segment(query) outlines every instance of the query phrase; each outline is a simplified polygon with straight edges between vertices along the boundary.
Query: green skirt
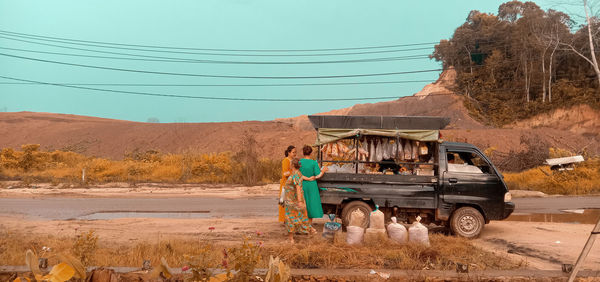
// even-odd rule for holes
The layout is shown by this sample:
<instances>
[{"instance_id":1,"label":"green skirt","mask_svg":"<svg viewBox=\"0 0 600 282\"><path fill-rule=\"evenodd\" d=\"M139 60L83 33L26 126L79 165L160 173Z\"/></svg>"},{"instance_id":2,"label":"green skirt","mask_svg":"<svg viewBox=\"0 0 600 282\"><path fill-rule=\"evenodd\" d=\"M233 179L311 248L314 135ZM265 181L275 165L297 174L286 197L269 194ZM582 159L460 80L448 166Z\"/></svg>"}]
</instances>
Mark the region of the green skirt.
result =
<instances>
[{"instance_id":1,"label":"green skirt","mask_svg":"<svg viewBox=\"0 0 600 282\"><path fill-rule=\"evenodd\" d=\"M323 218L323 213L321 201L318 187L316 181L303 181L304 198L306 202L307 214L309 218Z\"/></svg>"}]
</instances>

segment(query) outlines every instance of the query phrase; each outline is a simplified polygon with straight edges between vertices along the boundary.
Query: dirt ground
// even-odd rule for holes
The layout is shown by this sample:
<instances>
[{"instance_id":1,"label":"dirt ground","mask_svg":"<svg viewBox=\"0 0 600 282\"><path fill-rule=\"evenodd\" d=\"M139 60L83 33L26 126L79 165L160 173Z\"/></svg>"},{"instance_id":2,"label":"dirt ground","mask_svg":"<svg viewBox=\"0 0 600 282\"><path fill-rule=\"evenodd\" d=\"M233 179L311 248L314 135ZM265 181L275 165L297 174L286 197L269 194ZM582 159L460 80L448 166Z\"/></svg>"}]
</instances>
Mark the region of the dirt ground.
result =
<instances>
[{"instance_id":1,"label":"dirt ground","mask_svg":"<svg viewBox=\"0 0 600 282\"><path fill-rule=\"evenodd\" d=\"M243 235L259 231L264 234L265 244L281 244L284 239L284 228L274 217L244 218L206 218L192 219L126 218L107 220L40 220L5 214L0 216L0 231L30 233L42 235L47 234L58 236L75 236L78 232L94 229L102 242L127 243L146 241L157 241L180 238L193 238L214 240L224 243L238 243ZM488 250L505 254L517 261L526 261L529 269L555 270L560 269L562 263L574 264L590 233L594 226L589 224L499 221L494 221L486 226L480 238L473 240L474 244ZM9 198L50 197L54 196L69 197L152 197L224 197L235 198L240 197L275 196L279 187L273 184L259 187L193 187L189 186L165 188L159 188L149 185L132 188L119 187L113 188L100 187L94 188L57 189L39 188L0 189L0 197ZM600 242L596 242L587 259L583 269L600 270ZM315 220L318 229L322 229L324 220ZM215 227L212 231L208 227Z\"/></svg>"}]
</instances>

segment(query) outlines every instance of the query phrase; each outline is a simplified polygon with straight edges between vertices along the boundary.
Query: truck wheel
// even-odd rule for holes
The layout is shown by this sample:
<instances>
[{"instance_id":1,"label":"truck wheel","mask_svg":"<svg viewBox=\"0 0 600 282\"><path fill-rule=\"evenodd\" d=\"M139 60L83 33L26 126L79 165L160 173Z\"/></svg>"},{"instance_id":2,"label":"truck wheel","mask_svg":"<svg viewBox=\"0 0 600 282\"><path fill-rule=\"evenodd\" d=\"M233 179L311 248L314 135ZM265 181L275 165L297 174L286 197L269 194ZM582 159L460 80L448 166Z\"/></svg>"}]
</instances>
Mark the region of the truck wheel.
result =
<instances>
[{"instance_id":1,"label":"truck wheel","mask_svg":"<svg viewBox=\"0 0 600 282\"><path fill-rule=\"evenodd\" d=\"M450 220L450 227L453 234L466 238L474 238L478 237L484 226L485 222L483 217L480 212L476 209L471 207L462 207L454 211Z\"/></svg>"},{"instance_id":2,"label":"truck wheel","mask_svg":"<svg viewBox=\"0 0 600 282\"><path fill-rule=\"evenodd\" d=\"M368 228L369 224L370 216L372 209L368 204L362 201L353 201L347 204L346 204L342 211L342 217L343 225L347 227L350 221L350 216L352 212L356 210L360 210L364 213L365 217L365 219L361 227L366 228Z\"/></svg>"}]
</instances>

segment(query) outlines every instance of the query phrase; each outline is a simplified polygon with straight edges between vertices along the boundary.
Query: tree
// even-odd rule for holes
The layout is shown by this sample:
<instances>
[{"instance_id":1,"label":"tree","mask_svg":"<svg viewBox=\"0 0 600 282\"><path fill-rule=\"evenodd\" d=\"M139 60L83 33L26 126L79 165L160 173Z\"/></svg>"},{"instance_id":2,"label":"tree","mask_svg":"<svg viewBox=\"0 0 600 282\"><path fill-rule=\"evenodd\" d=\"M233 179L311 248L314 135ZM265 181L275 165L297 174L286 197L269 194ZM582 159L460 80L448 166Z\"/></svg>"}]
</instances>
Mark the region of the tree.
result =
<instances>
[{"instance_id":1,"label":"tree","mask_svg":"<svg viewBox=\"0 0 600 282\"><path fill-rule=\"evenodd\" d=\"M593 6L589 5L590 4L588 0L582 0L583 8L585 16L585 20L586 24L581 30L585 29L586 32L587 46L585 47L589 48L586 53L585 48L578 48L572 43L564 43L565 46L587 62L591 65L595 73L598 84L600 87L600 68L597 61L595 51L595 45L598 44L594 42L596 38L597 33L592 33L592 29L597 30L598 26L600 25L599 20L593 13ZM585 54L589 52L589 56Z\"/></svg>"},{"instance_id":2,"label":"tree","mask_svg":"<svg viewBox=\"0 0 600 282\"><path fill-rule=\"evenodd\" d=\"M550 9L546 11L533 2L510 1L499 6L498 15L482 13L475 10L470 12L462 25L458 26L450 39L441 40L430 57L442 63L445 70L453 66L456 71L456 83L453 90L468 97L468 101L477 106L483 121L489 121L493 124L500 125L559 107L576 103L600 102L593 100L594 95L587 94L597 90L600 81L594 68L586 59L570 51L565 52L567 43L580 54L592 54L591 48L596 44L600 43L592 32L592 47L589 42L590 29L587 25L573 30L574 22L566 13ZM590 17L591 29L600 32L600 20ZM594 77L592 82L588 77Z\"/></svg>"}]
</instances>

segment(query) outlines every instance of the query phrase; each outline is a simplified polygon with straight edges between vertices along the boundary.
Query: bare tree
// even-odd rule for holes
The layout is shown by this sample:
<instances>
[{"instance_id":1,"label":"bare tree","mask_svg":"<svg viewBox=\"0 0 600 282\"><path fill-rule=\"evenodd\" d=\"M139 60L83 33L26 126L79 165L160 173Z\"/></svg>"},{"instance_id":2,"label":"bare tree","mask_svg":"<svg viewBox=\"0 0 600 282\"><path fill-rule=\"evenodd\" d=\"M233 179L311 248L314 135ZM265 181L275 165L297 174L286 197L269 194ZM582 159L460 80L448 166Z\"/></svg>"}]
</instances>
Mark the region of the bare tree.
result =
<instances>
[{"instance_id":1,"label":"bare tree","mask_svg":"<svg viewBox=\"0 0 600 282\"><path fill-rule=\"evenodd\" d=\"M597 80L600 86L600 68L596 57L594 39L597 33L592 33L592 27L594 23L598 21L598 18L595 16L593 8L597 5L587 0L580 0L582 1L585 17L585 21L587 25L587 36L589 47L589 55L584 55L585 51L579 50L571 43L560 43L589 63L595 71Z\"/></svg>"}]
</instances>

